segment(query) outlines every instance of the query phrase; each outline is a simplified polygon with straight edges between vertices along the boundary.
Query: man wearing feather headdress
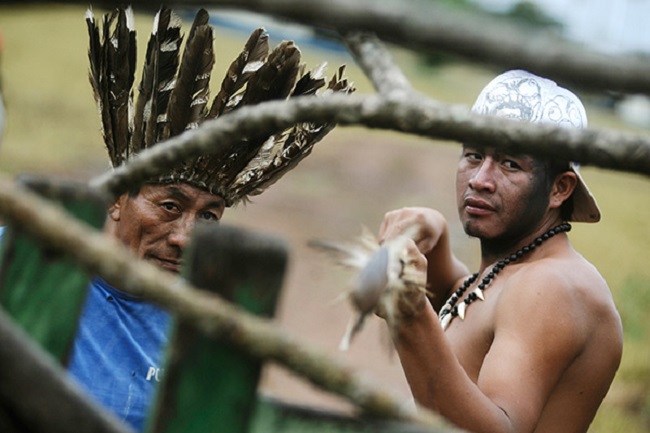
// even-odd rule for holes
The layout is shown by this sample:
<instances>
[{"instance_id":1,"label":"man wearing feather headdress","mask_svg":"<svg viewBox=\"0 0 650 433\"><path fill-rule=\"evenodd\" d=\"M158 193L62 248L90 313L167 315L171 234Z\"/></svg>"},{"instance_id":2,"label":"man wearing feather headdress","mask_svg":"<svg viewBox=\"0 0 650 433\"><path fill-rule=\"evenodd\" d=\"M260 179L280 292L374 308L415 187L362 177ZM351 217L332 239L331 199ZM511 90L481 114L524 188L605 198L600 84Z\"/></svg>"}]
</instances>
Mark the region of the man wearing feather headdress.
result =
<instances>
[{"instance_id":1,"label":"man wearing feather headdress","mask_svg":"<svg viewBox=\"0 0 650 433\"><path fill-rule=\"evenodd\" d=\"M102 121L104 139L113 167L127 163L132 157L164 140L245 105L300 95L314 94L324 86L326 92L350 92L354 90L343 76L343 66L328 83L318 72L306 72L300 61L300 50L291 42L283 42L269 51L268 34L262 29L255 30L229 69L213 102L209 105L209 82L214 60L212 30L206 10L198 11L185 42L183 54L179 56L182 39L179 19L164 6L156 15L135 104L133 94L136 43L132 11L120 9L103 16L101 35L91 11L86 16L90 38L90 78ZM106 230L143 258L171 272L180 272L182 255L195 222L219 222L225 209L262 192L309 153L314 145L334 127L330 124L300 124L271 136L245 137L232 148L179 163L175 168L146 182L138 188L117 198L109 208ZM100 279L94 279L82 315L69 366L70 373L100 402L137 430L141 430L151 402L154 386L160 377L160 364L167 339L168 313L119 291Z\"/></svg>"},{"instance_id":2,"label":"man wearing feather headdress","mask_svg":"<svg viewBox=\"0 0 650 433\"><path fill-rule=\"evenodd\" d=\"M458 213L465 232L481 241L481 260L478 272L473 274L452 254L448 224L442 213L426 208L406 208L387 213L380 229L380 238L384 243L415 227L406 248L414 269L427 281L430 303L419 290L410 292L394 333L397 351L414 398L421 404L436 411L466 431L491 433L504 432L531 433L586 432L614 377L622 357L622 325L607 284L595 268L574 250L567 235L571 222L598 222L601 213L574 163L522 154L511 154L489 146L465 143L457 168L456 184ZM571 92L546 79L519 69L499 75L482 90L472 110L478 113L529 122L583 128L588 121L581 101Z\"/></svg>"}]
</instances>

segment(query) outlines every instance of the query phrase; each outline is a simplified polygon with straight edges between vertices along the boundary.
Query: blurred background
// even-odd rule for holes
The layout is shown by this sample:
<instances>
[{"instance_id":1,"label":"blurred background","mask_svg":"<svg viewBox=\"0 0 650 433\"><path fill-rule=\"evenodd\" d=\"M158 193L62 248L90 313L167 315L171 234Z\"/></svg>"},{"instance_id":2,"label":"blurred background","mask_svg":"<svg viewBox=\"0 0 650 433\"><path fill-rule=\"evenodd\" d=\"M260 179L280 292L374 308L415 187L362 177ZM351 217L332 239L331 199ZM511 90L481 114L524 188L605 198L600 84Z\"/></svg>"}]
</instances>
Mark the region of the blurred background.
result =
<instances>
[{"instance_id":1,"label":"blurred background","mask_svg":"<svg viewBox=\"0 0 650 433\"><path fill-rule=\"evenodd\" d=\"M450 218L455 253L473 269L479 264L478 244L465 236L456 219L454 173L461 146L453 142L440 142L398 133L354 127L339 127L318 144L310 157L252 203L226 211L223 223L276 234L285 239L290 249L290 261L277 318L284 330L350 365L369 380L380 382L408 400L410 396L397 357L391 352L387 334L380 319L372 318L347 352L338 352L338 345L352 312L346 302L336 302L352 276L319 252L306 247L309 239L354 240L364 225L376 233L385 211L404 206L426 206L438 208ZM100 121L88 80L87 41L84 5L52 5L0 5L0 84L6 112L0 152L0 169L4 174L39 173L61 178L87 180L109 169L100 131ZM645 177L583 166L582 173L601 206L603 217L598 225L575 224L570 236L576 248L601 271L609 284L626 327L624 355L618 375L590 431L638 433L650 430L650 269L647 250L650 245L650 181ZM516 20L532 28L544 28L586 45L590 49L646 56L650 46L650 30L638 18L650 16L650 1L560 0L539 2L446 0L449 7L499 15L499 19ZM211 86L216 87L253 29L264 25L271 35L272 47L284 39L294 39L303 51L303 60L313 69L326 60L330 76L342 64L348 64L347 75L356 85L358 94L375 92L341 44L331 35L254 14L217 10L211 12L216 29L217 62ZM427 56L388 46L414 87L419 91L440 101L470 106L481 88L501 69L468 63L444 54ZM584 99L592 127L648 133L650 118L646 97L578 93ZM264 371L261 392L293 402L344 411L350 410L342 400L320 392L280 368L271 365ZM155 12L136 10L136 26L139 36L139 58L143 55ZM187 32L194 10L180 11ZM96 17L105 11L97 8Z\"/></svg>"}]
</instances>

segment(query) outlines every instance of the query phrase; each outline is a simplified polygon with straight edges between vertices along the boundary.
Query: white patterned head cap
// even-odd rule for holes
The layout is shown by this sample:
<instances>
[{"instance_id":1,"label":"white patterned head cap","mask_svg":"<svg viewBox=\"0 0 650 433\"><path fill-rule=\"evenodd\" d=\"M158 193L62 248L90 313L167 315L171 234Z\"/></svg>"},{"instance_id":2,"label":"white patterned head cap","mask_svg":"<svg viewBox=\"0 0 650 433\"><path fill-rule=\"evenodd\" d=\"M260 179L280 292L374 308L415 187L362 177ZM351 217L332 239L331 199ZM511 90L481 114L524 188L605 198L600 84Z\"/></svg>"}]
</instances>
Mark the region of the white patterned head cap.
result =
<instances>
[{"instance_id":1,"label":"white patterned head cap","mask_svg":"<svg viewBox=\"0 0 650 433\"><path fill-rule=\"evenodd\" d=\"M552 81L523 70L512 70L499 75L484 87L473 106L472 111L479 114L496 116L535 123L549 123L567 127L586 128L588 123L587 117L583 104L575 94ZM577 222L598 222L600 218L600 212L596 202L579 172L577 163L571 163L571 169L577 174L578 182L573 194L574 208L570 220Z\"/></svg>"}]
</instances>

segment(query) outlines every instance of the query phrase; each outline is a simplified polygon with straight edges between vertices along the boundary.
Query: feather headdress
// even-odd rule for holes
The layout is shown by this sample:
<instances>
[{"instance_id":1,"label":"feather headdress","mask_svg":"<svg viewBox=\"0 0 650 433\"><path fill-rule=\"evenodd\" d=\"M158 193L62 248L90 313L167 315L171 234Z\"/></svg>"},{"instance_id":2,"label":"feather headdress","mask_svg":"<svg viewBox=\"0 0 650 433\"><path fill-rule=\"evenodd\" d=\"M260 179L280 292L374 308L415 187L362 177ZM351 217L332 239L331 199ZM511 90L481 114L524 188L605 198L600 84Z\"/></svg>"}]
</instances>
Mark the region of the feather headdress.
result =
<instances>
[{"instance_id":1,"label":"feather headdress","mask_svg":"<svg viewBox=\"0 0 650 433\"><path fill-rule=\"evenodd\" d=\"M231 64L211 105L209 82L215 59L213 48L213 32L207 12L202 8L197 13L180 56L183 39L179 18L169 9L162 7L156 15L147 48L142 76L137 89L137 99L134 105L134 92L136 52L136 36L131 8L118 9L103 16L101 34L90 9L86 15L89 34L90 80L101 117L104 139L112 165L117 167L148 147L191 128L196 128L205 120L212 119L244 106L301 95L316 94L322 87L327 92L354 92L354 87L343 75L345 66L341 66L329 81L322 77L323 67L307 72L299 49L292 41L285 41L270 51L268 35L262 27L251 34L242 51ZM315 144L334 128L333 124L301 123L271 136L246 137L226 152L202 155L194 160L180 162L174 170L152 181L157 183L186 182L223 197L229 207L262 192L309 154Z\"/></svg>"}]
</instances>

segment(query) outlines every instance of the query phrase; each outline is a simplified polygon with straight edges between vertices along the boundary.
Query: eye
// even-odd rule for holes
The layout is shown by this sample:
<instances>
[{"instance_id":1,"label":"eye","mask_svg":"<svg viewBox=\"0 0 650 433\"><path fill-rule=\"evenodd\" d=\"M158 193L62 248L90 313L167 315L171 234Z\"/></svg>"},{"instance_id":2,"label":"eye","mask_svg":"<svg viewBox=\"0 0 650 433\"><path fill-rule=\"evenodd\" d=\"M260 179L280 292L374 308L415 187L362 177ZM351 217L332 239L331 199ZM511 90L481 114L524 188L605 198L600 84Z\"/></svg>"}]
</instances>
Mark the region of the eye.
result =
<instances>
[{"instance_id":1,"label":"eye","mask_svg":"<svg viewBox=\"0 0 650 433\"><path fill-rule=\"evenodd\" d=\"M202 220L210 222L216 222L220 220L219 215L213 212L209 211L204 211L199 214L199 218Z\"/></svg>"},{"instance_id":2,"label":"eye","mask_svg":"<svg viewBox=\"0 0 650 433\"><path fill-rule=\"evenodd\" d=\"M169 212L175 212L179 211L179 209L178 205L174 202L168 201L164 201L166 202L162 202L160 206L164 209Z\"/></svg>"},{"instance_id":3,"label":"eye","mask_svg":"<svg viewBox=\"0 0 650 433\"><path fill-rule=\"evenodd\" d=\"M464 154L465 159L466 159L473 162L478 162L482 160L483 158L482 154L472 150L466 150Z\"/></svg>"},{"instance_id":4,"label":"eye","mask_svg":"<svg viewBox=\"0 0 650 433\"><path fill-rule=\"evenodd\" d=\"M505 159L502 163L507 169L513 170L517 170L521 169L521 167L518 163L514 161L509 159Z\"/></svg>"}]
</instances>

